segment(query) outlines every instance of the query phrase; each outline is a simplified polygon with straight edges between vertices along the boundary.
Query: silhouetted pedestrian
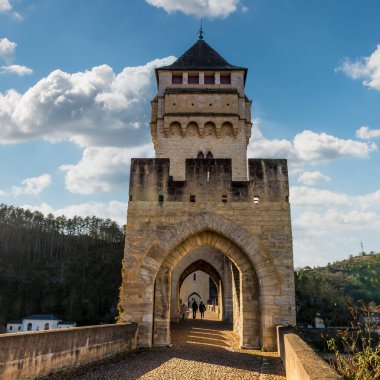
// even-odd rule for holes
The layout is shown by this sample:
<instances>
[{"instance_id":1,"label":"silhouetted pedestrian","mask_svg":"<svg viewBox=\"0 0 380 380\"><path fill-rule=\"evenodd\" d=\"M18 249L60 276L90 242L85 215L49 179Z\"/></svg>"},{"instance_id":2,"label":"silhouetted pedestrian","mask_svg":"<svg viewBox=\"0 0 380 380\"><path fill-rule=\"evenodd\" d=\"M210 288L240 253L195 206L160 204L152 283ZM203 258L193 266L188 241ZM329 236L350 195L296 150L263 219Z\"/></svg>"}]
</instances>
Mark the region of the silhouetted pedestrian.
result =
<instances>
[{"instance_id":1,"label":"silhouetted pedestrian","mask_svg":"<svg viewBox=\"0 0 380 380\"><path fill-rule=\"evenodd\" d=\"M201 317L201 319L204 319L204 313L206 309L206 308L205 304L201 301L200 302L199 309Z\"/></svg>"},{"instance_id":2,"label":"silhouetted pedestrian","mask_svg":"<svg viewBox=\"0 0 380 380\"><path fill-rule=\"evenodd\" d=\"M182 320L186 319L185 318L186 313L187 311L187 307L185 303L181 306L181 312Z\"/></svg>"},{"instance_id":3,"label":"silhouetted pedestrian","mask_svg":"<svg viewBox=\"0 0 380 380\"><path fill-rule=\"evenodd\" d=\"M196 317L196 314L198 310L198 305L195 299L192 304L193 315L193 319L197 318Z\"/></svg>"}]
</instances>

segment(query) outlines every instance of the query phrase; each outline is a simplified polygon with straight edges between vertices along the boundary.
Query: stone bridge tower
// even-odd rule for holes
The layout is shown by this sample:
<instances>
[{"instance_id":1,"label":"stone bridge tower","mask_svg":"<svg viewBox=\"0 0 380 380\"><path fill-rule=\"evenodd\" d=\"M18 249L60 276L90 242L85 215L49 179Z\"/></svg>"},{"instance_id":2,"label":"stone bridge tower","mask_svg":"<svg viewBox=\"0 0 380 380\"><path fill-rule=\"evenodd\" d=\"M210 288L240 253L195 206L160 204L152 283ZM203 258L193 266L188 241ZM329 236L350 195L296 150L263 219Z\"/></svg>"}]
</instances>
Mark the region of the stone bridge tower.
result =
<instances>
[{"instance_id":1,"label":"stone bridge tower","mask_svg":"<svg viewBox=\"0 0 380 380\"><path fill-rule=\"evenodd\" d=\"M207 273L218 287L219 319L233 323L234 330L239 333L241 347L274 349L276 345L275 326L279 324L295 324L294 279L287 165L286 160L270 159L247 159L247 147L251 132L251 102L245 94L246 68L231 65L204 41L201 33L198 41L171 65L156 69L158 92L152 103L151 132L156 154L156 159L132 159L122 287L120 295L120 320L139 323L139 345L147 347L170 345L170 322L178 321L179 296L181 286L186 277L197 270Z\"/></svg>"}]
</instances>

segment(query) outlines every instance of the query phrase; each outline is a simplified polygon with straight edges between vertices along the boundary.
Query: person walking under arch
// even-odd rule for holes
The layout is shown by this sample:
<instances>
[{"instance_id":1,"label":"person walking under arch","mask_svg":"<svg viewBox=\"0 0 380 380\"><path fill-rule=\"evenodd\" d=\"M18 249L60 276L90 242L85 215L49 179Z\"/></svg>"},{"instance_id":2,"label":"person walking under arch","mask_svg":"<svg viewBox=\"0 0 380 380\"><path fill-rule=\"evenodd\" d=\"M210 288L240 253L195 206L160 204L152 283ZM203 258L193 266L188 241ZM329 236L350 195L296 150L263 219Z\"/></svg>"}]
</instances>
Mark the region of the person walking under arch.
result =
<instances>
[{"instance_id":1,"label":"person walking under arch","mask_svg":"<svg viewBox=\"0 0 380 380\"><path fill-rule=\"evenodd\" d=\"M187 307L185 303L183 303L181 307L181 314L182 320L184 320L187 312Z\"/></svg>"},{"instance_id":2,"label":"person walking under arch","mask_svg":"<svg viewBox=\"0 0 380 380\"><path fill-rule=\"evenodd\" d=\"M206 307L204 303L202 302L204 301L200 301L199 309L201 317L201 319L204 319L204 313L206 309Z\"/></svg>"},{"instance_id":3,"label":"person walking under arch","mask_svg":"<svg viewBox=\"0 0 380 380\"><path fill-rule=\"evenodd\" d=\"M193 315L193 319L197 318L196 317L196 314L198 310L198 305L195 299L194 300L192 304Z\"/></svg>"}]
</instances>

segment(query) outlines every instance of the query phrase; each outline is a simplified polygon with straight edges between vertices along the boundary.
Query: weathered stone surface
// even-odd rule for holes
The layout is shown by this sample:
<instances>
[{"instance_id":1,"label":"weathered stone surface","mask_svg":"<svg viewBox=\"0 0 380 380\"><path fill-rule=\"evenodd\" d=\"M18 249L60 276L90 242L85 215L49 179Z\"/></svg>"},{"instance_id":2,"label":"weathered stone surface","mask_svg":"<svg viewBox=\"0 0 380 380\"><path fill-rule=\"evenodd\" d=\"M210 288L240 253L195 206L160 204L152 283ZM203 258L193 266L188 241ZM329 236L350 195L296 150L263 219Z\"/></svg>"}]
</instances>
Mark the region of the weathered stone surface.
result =
<instances>
[{"instance_id":1,"label":"weathered stone surface","mask_svg":"<svg viewBox=\"0 0 380 380\"><path fill-rule=\"evenodd\" d=\"M158 93L152 104L151 130L157 159L132 159L130 179L130 197L126 230L125 261L120 305L123 319L137 321L141 327L139 331L139 345L170 344L170 319L176 320L182 275L197 262L195 252L204 249L204 271L217 278L220 317L233 323L235 331L239 333L241 346L274 348L276 344L275 321L281 320L289 324L295 324L293 264L287 161L280 159L247 159L247 146L251 132L250 102L244 92L244 69L231 69L231 84L204 84L204 71L199 72L199 85L187 84L188 72L181 73L183 81L180 85L172 83L172 73L166 69L157 69ZM150 294L143 300L135 296L136 288L142 294ZM196 158L200 152L214 155L206 159ZM220 80L218 71L206 73ZM154 315L151 320L145 315Z\"/></svg>"},{"instance_id":2,"label":"weathered stone surface","mask_svg":"<svg viewBox=\"0 0 380 380\"><path fill-rule=\"evenodd\" d=\"M101 359L135 349L137 344L137 324L119 324L117 325L109 325L85 327L35 332L17 333L0 335L0 379L5 380L14 380L33 379L60 369Z\"/></svg>"}]
</instances>

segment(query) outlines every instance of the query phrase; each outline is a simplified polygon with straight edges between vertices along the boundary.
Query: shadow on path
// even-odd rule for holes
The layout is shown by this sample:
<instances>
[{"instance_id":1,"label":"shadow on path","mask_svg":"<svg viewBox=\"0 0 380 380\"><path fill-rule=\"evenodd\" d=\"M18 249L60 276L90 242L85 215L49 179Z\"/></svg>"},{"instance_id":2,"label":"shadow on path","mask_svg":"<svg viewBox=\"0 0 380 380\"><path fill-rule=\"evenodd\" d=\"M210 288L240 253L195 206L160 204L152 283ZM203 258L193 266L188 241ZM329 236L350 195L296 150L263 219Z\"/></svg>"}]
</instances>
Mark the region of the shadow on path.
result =
<instances>
[{"instance_id":1,"label":"shadow on path","mask_svg":"<svg viewBox=\"0 0 380 380\"><path fill-rule=\"evenodd\" d=\"M276 353L267 353L255 350L243 350L238 347L238 337L232 330L232 326L215 320L209 320L187 319L178 324L172 325L172 346L168 348L141 349L123 356L117 361L108 360L97 365L90 365L81 369L76 374L72 373L67 378L65 373L50 376L49 379L105 380L166 379L184 380L201 379L252 379L263 380L269 379L284 380L283 367ZM265 374L260 373L265 367Z\"/></svg>"}]
</instances>

